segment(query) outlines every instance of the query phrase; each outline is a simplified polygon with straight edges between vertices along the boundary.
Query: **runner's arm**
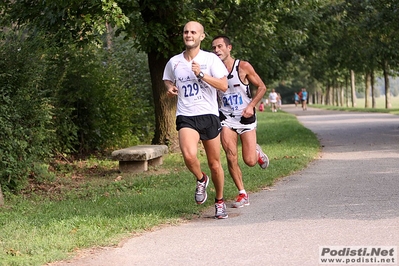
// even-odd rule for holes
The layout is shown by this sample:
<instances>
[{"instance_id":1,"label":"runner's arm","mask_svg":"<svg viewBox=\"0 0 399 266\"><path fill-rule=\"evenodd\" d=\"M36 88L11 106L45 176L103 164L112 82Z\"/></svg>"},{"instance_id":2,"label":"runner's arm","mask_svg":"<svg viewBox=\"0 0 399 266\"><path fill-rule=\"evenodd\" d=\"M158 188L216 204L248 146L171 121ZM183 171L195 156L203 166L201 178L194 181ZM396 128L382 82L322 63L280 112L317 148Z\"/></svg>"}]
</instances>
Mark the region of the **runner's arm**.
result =
<instances>
[{"instance_id":1,"label":"runner's arm","mask_svg":"<svg viewBox=\"0 0 399 266\"><path fill-rule=\"evenodd\" d=\"M262 80L256 72L250 63L245 61L241 61L240 64L240 70L246 73L246 77L249 82L254 86L257 87L257 91L255 96L253 97L251 102L248 107L244 110L243 115L245 117L249 117L253 115L253 108L255 108L258 103L262 100L265 94L267 89L266 86Z\"/></svg>"}]
</instances>

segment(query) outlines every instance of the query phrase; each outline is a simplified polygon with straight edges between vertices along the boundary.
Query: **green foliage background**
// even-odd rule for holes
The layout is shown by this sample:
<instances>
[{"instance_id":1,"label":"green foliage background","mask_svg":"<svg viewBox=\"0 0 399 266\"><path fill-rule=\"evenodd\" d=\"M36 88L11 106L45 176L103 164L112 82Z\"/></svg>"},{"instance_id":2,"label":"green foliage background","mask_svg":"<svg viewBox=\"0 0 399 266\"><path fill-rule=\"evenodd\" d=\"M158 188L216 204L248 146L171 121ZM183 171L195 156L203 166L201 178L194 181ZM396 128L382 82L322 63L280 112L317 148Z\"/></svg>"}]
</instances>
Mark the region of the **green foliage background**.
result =
<instances>
[{"instance_id":1,"label":"green foliage background","mask_svg":"<svg viewBox=\"0 0 399 266\"><path fill-rule=\"evenodd\" d=\"M1 90L0 121L1 141L0 184L5 189L18 191L27 183L27 177L53 178L47 170L51 159L87 155L100 152L107 154L108 150L140 143L149 143L154 133L160 133L164 121L171 117L170 110L161 105L163 93L162 71L167 58L183 49L181 34L182 27L188 20L199 20L205 27L207 36L201 48L209 50L212 37L218 34L227 34L233 39L233 56L250 62L269 88L276 87L283 97L283 102L291 102L293 92L305 86L310 94L327 96L347 85L350 71L355 71L357 92L365 92L365 75L380 76L384 74L397 77L399 62L398 44L399 22L399 2L395 0L305 0L301 1L281 0L272 1L258 0L201 0L197 1L185 0L140 0L26 1L5 0L0 2L0 78ZM157 141L165 140L168 132L162 132ZM381 94L390 94L387 86ZM392 87L392 93L397 94L399 89ZM339 102L328 99L327 104Z\"/></svg>"},{"instance_id":2,"label":"green foliage background","mask_svg":"<svg viewBox=\"0 0 399 266\"><path fill-rule=\"evenodd\" d=\"M12 28L1 32L0 52L2 59L0 63L0 147L0 183L5 190L17 191L25 187L29 177L40 179L52 178L48 167L51 160L57 156L84 155L100 152L105 153L111 149L150 141L154 129L153 104L145 54L136 51L131 40L127 41L122 37L114 39L114 49L106 49L90 43L83 49L73 44L61 46L47 40L37 31L27 28Z\"/></svg>"}]
</instances>

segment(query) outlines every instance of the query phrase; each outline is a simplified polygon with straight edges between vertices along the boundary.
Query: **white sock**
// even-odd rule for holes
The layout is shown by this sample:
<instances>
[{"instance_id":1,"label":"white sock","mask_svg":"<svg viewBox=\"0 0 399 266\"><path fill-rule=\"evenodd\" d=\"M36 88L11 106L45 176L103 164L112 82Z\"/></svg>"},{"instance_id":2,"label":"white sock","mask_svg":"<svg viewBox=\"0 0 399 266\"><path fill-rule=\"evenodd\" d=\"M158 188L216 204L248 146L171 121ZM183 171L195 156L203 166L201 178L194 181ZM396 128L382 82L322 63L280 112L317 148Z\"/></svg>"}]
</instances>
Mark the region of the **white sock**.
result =
<instances>
[{"instance_id":1,"label":"white sock","mask_svg":"<svg viewBox=\"0 0 399 266\"><path fill-rule=\"evenodd\" d=\"M240 189L239 194L245 194L246 195L247 194L245 190L245 189L242 190L241 191Z\"/></svg>"}]
</instances>

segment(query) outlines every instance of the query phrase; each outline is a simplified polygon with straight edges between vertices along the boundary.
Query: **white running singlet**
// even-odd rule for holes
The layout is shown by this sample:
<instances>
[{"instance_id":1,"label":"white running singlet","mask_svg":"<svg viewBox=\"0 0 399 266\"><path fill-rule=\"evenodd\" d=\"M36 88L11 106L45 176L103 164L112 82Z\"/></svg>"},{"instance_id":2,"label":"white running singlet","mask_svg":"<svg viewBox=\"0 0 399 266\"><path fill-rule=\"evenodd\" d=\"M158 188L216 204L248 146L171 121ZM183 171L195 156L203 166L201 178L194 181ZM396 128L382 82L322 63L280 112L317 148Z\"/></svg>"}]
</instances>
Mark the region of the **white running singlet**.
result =
<instances>
[{"instance_id":1,"label":"white running singlet","mask_svg":"<svg viewBox=\"0 0 399 266\"><path fill-rule=\"evenodd\" d=\"M249 84L244 84L241 80L239 76L239 66L240 60L236 59L233 66L232 70L228 76L228 90L224 93L220 91L219 93L220 109L218 109L227 116L233 115L239 117L240 117L244 109L248 106L252 99L252 97L250 89Z\"/></svg>"},{"instance_id":2,"label":"white running singlet","mask_svg":"<svg viewBox=\"0 0 399 266\"><path fill-rule=\"evenodd\" d=\"M249 84L244 84L241 80L239 74L239 66L240 60L236 59L232 69L228 76L228 90L225 92L218 91L219 99L219 106L221 125L229 128L235 130L238 134L242 134L248 131L255 129L257 125L255 112L252 118L246 118L242 117L242 113L252 100L252 97Z\"/></svg>"}]
</instances>

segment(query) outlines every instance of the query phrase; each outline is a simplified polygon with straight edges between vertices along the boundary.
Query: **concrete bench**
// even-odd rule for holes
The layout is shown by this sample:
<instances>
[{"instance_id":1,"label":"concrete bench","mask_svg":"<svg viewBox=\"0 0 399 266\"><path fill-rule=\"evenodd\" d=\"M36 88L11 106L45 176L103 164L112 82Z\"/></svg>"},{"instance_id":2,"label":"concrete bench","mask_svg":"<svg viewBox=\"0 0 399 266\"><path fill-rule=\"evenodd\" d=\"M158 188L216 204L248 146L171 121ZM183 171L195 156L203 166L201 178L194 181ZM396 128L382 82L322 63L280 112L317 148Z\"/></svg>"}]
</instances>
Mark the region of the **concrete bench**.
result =
<instances>
[{"instance_id":1,"label":"concrete bench","mask_svg":"<svg viewBox=\"0 0 399 266\"><path fill-rule=\"evenodd\" d=\"M163 155L168 153L168 147L165 145L139 145L113 151L111 155L113 160L119 160L119 169L121 172L138 173L143 172L148 170L148 166L155 166L163 164Z\"/></svg>"}]
</instances>

